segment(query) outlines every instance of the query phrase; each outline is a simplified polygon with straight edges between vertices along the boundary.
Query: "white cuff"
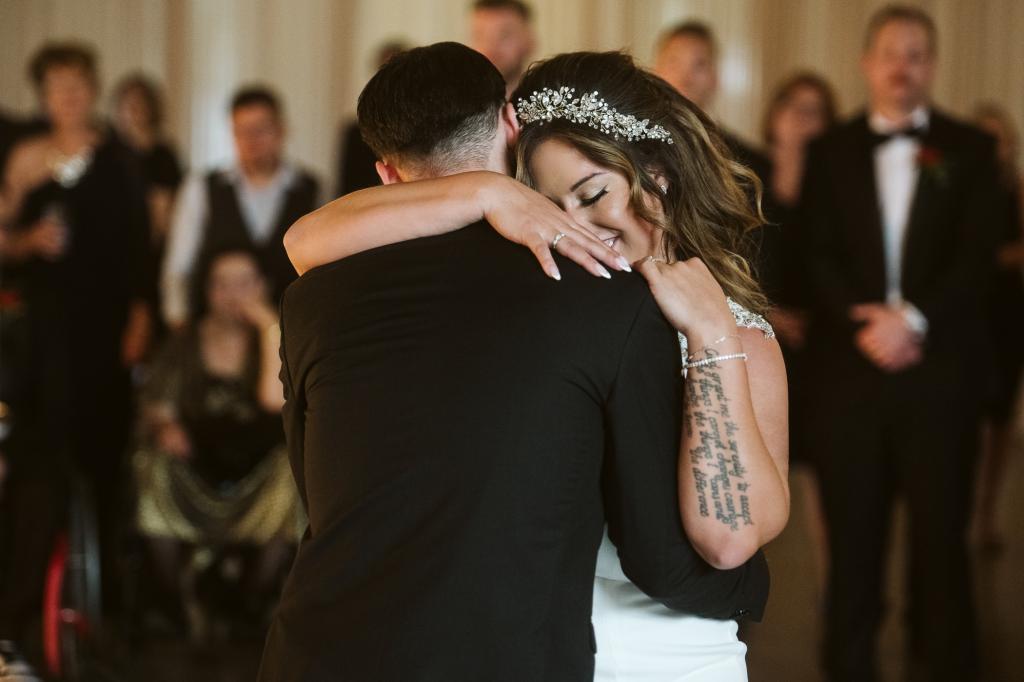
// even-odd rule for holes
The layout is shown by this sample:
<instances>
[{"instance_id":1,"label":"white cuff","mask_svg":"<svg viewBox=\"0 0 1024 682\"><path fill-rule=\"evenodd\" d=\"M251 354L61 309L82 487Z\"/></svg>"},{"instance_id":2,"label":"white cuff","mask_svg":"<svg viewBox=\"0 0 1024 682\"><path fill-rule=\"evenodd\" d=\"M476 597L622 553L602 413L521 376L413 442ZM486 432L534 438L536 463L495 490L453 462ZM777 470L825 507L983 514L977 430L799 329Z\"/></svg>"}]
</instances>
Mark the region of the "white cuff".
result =
<instances>
[{"instance_id":1,"label":"white cuff","mask_svg":"<svg viewBox=\"0 0 1024 682\"><path fill-rule=\"evenodd\" d=\"M911 303L904 301L899 309L902 316L909 329L923 339L927 334L929 329L929 323L927 319L919 309Z\"/></svg>"}]
</instances>

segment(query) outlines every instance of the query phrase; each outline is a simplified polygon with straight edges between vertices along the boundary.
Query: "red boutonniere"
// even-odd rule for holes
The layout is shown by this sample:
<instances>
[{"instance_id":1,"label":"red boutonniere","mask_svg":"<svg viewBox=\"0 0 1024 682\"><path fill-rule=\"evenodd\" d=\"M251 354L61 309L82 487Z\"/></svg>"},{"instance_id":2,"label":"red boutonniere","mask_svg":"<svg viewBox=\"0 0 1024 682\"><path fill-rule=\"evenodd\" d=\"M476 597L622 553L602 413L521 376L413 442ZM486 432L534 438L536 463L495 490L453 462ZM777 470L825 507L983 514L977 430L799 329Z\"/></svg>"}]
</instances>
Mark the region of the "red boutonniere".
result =
<instances>
[{"instance_id":1,"label":"red boutonniere","mask_svg":"<svg viewBox=\"0 0 1024 682\"><path fill-rule=\"evenodd\" d=\"M922 145L917 156L917 163L920 170L927 176L935 180L939 185L945 185L948 177L948 165L943 153L940 149L934 147Z\"/></svg>"}]
</instances>

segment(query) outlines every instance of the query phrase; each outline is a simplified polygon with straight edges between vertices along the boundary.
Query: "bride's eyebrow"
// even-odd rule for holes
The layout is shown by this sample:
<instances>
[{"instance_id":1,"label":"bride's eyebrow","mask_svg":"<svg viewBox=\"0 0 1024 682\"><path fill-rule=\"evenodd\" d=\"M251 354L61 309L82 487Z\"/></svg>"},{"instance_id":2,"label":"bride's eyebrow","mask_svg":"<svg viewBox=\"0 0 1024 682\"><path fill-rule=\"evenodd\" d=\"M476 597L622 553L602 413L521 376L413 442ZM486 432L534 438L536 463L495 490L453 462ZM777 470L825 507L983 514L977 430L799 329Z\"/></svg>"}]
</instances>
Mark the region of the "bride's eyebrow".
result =
<instances>
[{"instance_id":1,"label":"bride's eyebrow","mask_svg":"<svg viewBox=\"0 0 1024 682\"><path fill-rule=\"evenodd\" d=\"M570 188L570 192L574 192L587 181L605 173L600 171L591 174L579 180Z\"/></svg>"}]
</instances>

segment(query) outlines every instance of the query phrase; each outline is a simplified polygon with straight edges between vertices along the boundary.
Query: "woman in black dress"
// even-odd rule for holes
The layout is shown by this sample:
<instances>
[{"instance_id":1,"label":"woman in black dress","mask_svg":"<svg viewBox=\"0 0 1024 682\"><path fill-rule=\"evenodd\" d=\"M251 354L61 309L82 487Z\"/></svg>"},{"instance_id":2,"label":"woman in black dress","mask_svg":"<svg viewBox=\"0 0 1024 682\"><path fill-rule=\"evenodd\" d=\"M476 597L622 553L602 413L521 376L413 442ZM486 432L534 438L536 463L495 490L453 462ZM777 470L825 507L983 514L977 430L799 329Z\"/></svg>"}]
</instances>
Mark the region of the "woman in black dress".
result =
<instances>
[{"instance_id":1,"label":"woman in black dress","mask_svg":"<svg viewBox=\"0 0 1024 682\"><path fill-rule=\"evenodd\" d=\"M149 207L153 241L154 245L162 245L169 228L173 198L183 178L183 172L177 153L165 136L162 129L164 114L161 94L156 84L142 74L133 74L121 79L114 91L114 126L119 138L138 160Z\"/></svg>"},{"instance_id":2,"label":"woman in black dress","mask_svg":"<svg viewBox=\"0 0 1024 682\"><path fill-rule=\"evenodd\" d=\"M164 134L162 128L164 117L163 100L159 89L153 81L141 74L132 74L123 78L113 90L113 126L118 138L134 158L145 192L151 229L150 254L147 275L154 298L150 303L153 310L157 310L160 265L164 258L167 237L170 227L174 199L183 178L183 170L176 151ZM154 330L157 340L163 339L167 331L162 322L162 316L155 315Z\"/></svg>"},{"instance_id":3,"label":"woman in black dress","mask_svg":"<svg viewBox=\"0 0 1024 682\"><path fill-rule=\"evenodd\" d=\"M827 565L825 526L812 454L806 436L808 421L803 403L802 382L805 369L801 361L807 323L804 308L808 291L801 279L802 266L798 219L798 207L808 144L836 122L836 105L832 89L822 77L808 72L800 72L783 81L777 88L766 110L763 135L771 167L765 181L764 207L770 224L766 226L761 263L762 284L775 304L768 317L778 336L786 363L790 390L790 450L793 475L805 501L805 521L812 539L818 572L819 587L823 592Z\"/></svg>"},{"instance_id":4,"label":"woman in black dress","mask_svg":"<svg viewBox=\"0 0 1024 682\"><path fill-rule=\"evenodd\" d=\"M11 554L18 559L0 593L0 620L23 624L40 597L46 558L54 533L63 522L62 471L78 471L92 484L98 507L105 601L109 608L116 596L116 542L125 476L123 465L131 414L130 368L142 358L148 341L150 318L146 277L148 218L142 189L127 151L97 123L95 112L98 90L95 61L91 50L78 44L48 44L32 60L31 74L50 124L49 131L23 140L12 151L5 173L0 219L5 238L1 239L4 279L16 278L24 296L31 342L23 362L32 377L32 392L23 403L15 425L24 450L11 455Z\"/></svg>"}]
</instances>

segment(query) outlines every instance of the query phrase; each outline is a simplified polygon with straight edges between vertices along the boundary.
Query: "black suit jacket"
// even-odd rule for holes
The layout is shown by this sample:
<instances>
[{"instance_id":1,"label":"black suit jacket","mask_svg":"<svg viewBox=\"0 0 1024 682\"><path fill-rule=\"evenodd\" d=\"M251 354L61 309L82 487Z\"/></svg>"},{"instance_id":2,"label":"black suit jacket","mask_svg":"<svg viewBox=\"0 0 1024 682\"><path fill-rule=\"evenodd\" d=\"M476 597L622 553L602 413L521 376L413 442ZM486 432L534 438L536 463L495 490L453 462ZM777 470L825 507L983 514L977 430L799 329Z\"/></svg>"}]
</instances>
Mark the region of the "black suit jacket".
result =
<instances>
[{"instance_id":1,"label":"black suit jacket","mask_svg":"<svg viewBox=\"0 0 1024 682\"><path fill-rule=\"evenodd\" d=\"M676 472L681 405L679 348L675 336L637 274L602 281L565 262L561 283L545 278L527 250L505 242L483 223L446 235L384 247L311 271L289 288L282 303L285 421L294 471L310 522L285 589L264 652L260 680L590 681L593 674L593 640L589 621L596 554L606 517L627 574L643 589L672 607L722 619L747 612L760 618L767 592L767 570L761 554L739 569L719 573L700 560L683 535L677 507Z\"/></svg>"},{"instance_id":2,"label":"black suit jacket","mask_svg":"<svg viewBox=\"0 0 1024 682\"><path fill-rule=\"evenodd\" d=\"M967 380L982 373L971 371L966 356L984 356L988 347L984 310L992 277L993 254L1001 223L993 140L981 132L932 109L928 130L921 142L923 159L906 233L901 276L902 297L919 308L929 322L924 373L946 374L946 381ZM800 216L808 294L812 302L813 325L809 342L831 367L864 379L881 376L854 347L854 334L858 327L848 316L849 307L860 302L885 302L886 290L882 224L874 167L874 147L866 115L861 114L811 144L808 155Z\"/></svg>"}]
</instances>

